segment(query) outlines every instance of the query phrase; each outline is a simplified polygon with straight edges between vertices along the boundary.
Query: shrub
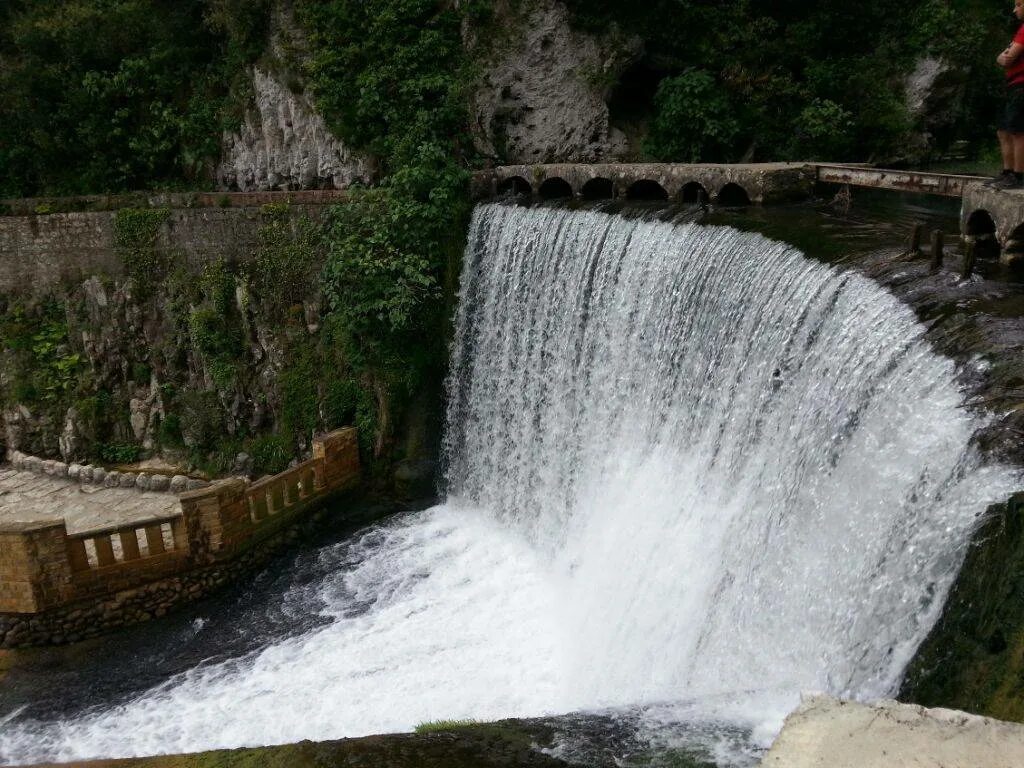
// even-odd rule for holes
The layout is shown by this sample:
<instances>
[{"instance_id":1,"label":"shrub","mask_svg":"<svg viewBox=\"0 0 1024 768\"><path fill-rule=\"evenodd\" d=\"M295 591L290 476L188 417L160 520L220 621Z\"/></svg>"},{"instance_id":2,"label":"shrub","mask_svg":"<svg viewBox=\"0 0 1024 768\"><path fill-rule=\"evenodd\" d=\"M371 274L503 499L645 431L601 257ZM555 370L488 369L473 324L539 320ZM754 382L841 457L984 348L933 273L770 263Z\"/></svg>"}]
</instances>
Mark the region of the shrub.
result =
<instances>
[{"instance_id":1,"label":"shrub","mask_svg":"<svg viewBox=\"0 0 1024 768\"><path fill-rule=\"evenodd\" d=\"M688 162L721 160L727 157L739 131L739 125L726 91L709 72L699 70L689 70L681 74L661 80L654 98L654 117L645 150L656 159L667 161Z\"/></svg>"}]
</instances>

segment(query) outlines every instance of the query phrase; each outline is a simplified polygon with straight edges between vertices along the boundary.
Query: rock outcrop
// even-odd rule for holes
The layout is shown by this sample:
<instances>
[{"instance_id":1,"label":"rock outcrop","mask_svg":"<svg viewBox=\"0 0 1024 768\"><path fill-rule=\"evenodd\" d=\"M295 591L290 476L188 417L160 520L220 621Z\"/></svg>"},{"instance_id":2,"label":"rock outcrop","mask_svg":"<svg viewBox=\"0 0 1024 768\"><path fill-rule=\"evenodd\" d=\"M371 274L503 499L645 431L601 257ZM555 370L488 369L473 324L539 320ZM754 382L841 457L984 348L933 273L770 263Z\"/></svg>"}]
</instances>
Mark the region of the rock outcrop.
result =
<instances>
[{"instance_id":1,"label":"rock outcrop","mask_svg":"<svg viewBox=\"0 0 1024 768\"><path fill-rule=\"evenodd\" d=\"M568 8L555 0L539 0L516 17L510 12L498 21L504 29L504 40L514 41L487 53L478 49L494 40L493 34L478 40L467 30L466 45L482 62L482 73L473 97L472 129L477 150L501 163L588 162L617 159L626 149L625 135L610 126L606 95L628 64L640 55L642 44L638 38L627 37L613 28L599 38L571 29Z\"/></svg>"},{"instance_id":2,"label":"rock outcrop","mask_svg":"<svg viewBox=\"0 0 1024 768\"><path fill-rule=\"evenodd\" d=\"M269 73L253 68L254 105L247 112L238 132L224 134L222 158L216 172L217 183L223 189L245 191L320 188L345 188L357 182L368 183L373 179L373 165L370 159L353 152L331 133L307 96L290 90Z\"/></svg>"}]
</instances>

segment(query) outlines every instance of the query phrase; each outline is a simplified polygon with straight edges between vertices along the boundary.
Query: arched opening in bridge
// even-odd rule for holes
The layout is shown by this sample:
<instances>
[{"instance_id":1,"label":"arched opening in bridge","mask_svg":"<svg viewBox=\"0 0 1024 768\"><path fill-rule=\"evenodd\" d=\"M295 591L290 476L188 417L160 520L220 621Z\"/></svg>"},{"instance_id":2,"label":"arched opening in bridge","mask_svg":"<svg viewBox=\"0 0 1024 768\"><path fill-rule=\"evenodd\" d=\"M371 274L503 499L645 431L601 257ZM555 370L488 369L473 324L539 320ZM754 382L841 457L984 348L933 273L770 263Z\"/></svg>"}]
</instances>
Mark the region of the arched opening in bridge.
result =
<instances>
[{"instance_id":1,"label":"arched opening in bridge","mask_svg":"<svg viewBox=\"0 0 1024 768\"><path fill-rule=\"evenodd\" d=\"M609 179L601 177L589 179L584 185L581 190L583 200L601 200L612 199L614 196L614 183Z\"/></svg>"},{"instance_id":2,"label":"arched opening in bridge","mask_svg":"<svg viewBox=\"0 0 1024 768\"><path fill-rule=\"evenodd\" d=\"M981 237L987 235L994 237L996 232L996 226L994 220L988 211L982 209L973 211L968 217L966 222L964 234L968 236Z\"/></svg>"},{"instance_id":3,"label":"arched opening in bridge","mask_svg":"<svg viewBox=\"0 0 1024 768\"><path fill-rule=\"evenodd\" d=\"M514 176L501 181L498 186L498 191L499 195L527 196L532 195L532 187L525 179L519 176Z\"/></svg>"},{"instance_id":4,"label":"arched opening in bridge","mask_svg":"<svg viewBox=\"0 0 1024 768\"><path fill-rule=\"evenodd\" d=\"M547 179L540 185L539 192L540 197L545 200L550 200L568 198L573 197L573 190L569 183L560 177L552 177Z\"/></svg>"},{"instance_id":5,"label":"arched opening in bridge","mask_svg":"<svg viewBox=\"0 0 1024 768\"><path fill-rule=\"evenodd\" d=\"M689 204L699 204L707 201L709 198L708 192L704 186L698 182L694 181L688 183L683 186L679 194L680 203Z\"/></svg>"},{"instance_id":6,"label":"arched opening in bridge","mask_svg":"<svg viewBox=\"0 0 1024 768\"><path fill-rule=\"evenodd\" d=\"M668 195L666 191L658 182L644 179L636 181L628 188L626 197L630 200L649 201L663 201L668 200Z\"/></svg>"},{"instance_id":7,"label":"arched opening in bridge","mask_svg":"<svg viewBox=\"0 0 1024 768\"><path fill-rule=\"evenodd\" d=\"M748 206L752 203L746 189L734 183L728 183L719 191L716 200L717 204L723 207L739 207Z\"/></svg>"},{"instance_id":8,"label":"arched opening in bridge","mask_svg":"<svg viewBox=\"0 0 1024 768\"><path fill-rule=\"evenodd\" d=\"M990 213L983 209L973 211L968 217L964 227L964 235L974 240L976 256L980 258L998 258L1000 251L1000 246L996 236L996 224ZM1020 248L1024 249L1024 224L1017 227L1011 235L1007 243L1007 249ZM1020 243L1019 247L1016 243Z\"/></svg>"},{"instance_id":9,"label":"arched opening in bridge","mask_svg":"<svg viewBox=\"0 0 1024 768\"><path fill-rule=\"evenodd\" d=\"M1015 228L1005 242L1003 250L1005 254L1005 262L1016 269L1024 268L1024 222ZM978 253L990 256L999 256L998 243L993 235L991 239L995 245L987 251L981 250L982 242L978 241Z\"/></svg>"}]
</instances>

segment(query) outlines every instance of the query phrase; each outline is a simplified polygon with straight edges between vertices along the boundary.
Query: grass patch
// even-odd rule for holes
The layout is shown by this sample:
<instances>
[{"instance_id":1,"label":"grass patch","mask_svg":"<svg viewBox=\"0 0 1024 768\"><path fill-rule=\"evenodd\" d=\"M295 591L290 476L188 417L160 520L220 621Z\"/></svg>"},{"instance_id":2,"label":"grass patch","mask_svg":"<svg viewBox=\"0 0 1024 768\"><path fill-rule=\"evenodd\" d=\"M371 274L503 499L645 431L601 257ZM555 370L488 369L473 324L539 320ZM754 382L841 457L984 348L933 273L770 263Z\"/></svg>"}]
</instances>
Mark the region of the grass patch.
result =
<instances>
[{"instance_id":1,"label":"grass patch","mask_svg":"<svg viewBox=\"0 0 1024 768\"><path fill-rule=\"evenodd\" d=\"M417 734L423 734L456 730L480 725L479 721L472 719L465 719L453 720L449 719L423 722L417 725L413 731Z\"/></svg>"}]
</instances>

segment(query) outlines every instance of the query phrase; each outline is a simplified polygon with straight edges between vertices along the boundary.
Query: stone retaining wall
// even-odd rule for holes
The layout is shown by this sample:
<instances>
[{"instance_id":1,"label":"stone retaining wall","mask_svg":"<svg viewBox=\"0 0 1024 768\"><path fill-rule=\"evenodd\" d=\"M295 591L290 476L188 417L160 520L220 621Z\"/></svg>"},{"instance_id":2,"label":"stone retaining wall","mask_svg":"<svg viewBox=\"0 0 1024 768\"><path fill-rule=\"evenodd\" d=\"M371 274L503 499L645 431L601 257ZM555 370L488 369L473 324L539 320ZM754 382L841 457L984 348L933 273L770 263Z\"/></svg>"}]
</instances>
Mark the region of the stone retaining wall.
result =
<instances>
[{"instance_id":1,"label":"stone retaining wall","mask_svg":"<svg viewBox=\"0 0 1024 768\"><path fill-rule=\"evenodd\" d=\"M172 606L199 596L261 563L286 537L289 526L323 506L328 499L357 485L361 472L355 428L345 428L320 437L314 443L314 458L278 475L253 483L237 477L181 493L181 513L172 517L137 521L115 528L69 535L63 519L32 523L9 523L0 528L0 647L6 648L78 641L114 628L161 615Z\"/></svg>"},{"instance_id":2,"label":"stone retaining wall","mask_svg":"<svg viewBox=\"0 0 1024 768\"><path fill-rule=\"evenodd\" d=\"M105 275L115 278L124 276L124 265L114 246L116 212L112 210L89 211L0 217L0 293L45 295L66 281L79 282L93 275ZM155 246L156 251L173 252L176 262L196 269L219 259L247 261L256 250L259 229L267 222L259 207L169 207L169 213L159 232ZM321 203L292 203L292 215L316 218L322 214L324 204L338 200L325 197ZM245 196L257 200L262 196L256 193Z\"/></svg>"}]
</instances>

